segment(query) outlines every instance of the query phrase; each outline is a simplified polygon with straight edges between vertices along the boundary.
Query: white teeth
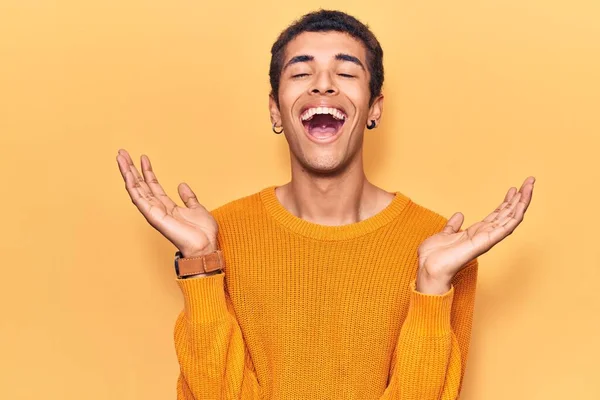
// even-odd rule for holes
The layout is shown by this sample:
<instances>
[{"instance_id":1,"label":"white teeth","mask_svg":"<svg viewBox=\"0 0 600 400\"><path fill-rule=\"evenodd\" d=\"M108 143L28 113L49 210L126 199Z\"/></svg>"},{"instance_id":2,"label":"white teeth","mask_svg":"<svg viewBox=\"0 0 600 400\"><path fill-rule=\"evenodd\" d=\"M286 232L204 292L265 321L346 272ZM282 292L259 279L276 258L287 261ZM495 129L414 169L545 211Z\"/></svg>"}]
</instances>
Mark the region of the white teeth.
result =
<instances>
[{"instance_id":1,"label":"white teeth","mask_svg":"<svg viewBox=\"0 0 600 400\"><path fill-rule=\"evenodd\" d=\"M335 118L339 120L346 120L346 115L342 111L336 108L328 107L313 107L306 110L301 116L302 121L310 120L315 114L330 114Z\"/></svg>"}]
</instances>

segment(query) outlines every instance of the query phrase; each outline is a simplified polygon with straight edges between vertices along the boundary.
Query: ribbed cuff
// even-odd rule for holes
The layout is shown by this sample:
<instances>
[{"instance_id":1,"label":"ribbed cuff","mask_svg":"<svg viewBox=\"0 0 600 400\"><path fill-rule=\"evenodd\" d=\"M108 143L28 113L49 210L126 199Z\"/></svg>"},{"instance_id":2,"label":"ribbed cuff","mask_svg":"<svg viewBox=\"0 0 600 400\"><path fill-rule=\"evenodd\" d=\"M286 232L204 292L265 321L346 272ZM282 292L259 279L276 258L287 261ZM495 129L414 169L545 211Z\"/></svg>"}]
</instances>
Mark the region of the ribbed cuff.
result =
<instances>
[{"instance_id":1,"label":"ribbed cuff","mask_svg":"<svg viewBox=\"0 0 600 400\"><path fill-rule=\"evenodd\" d=\"M184 299L185 314L191 322L196 323L212 322L228 315L228 313L225 296L224 281L224 273L202 277L189 279L175 279L182 292Z\"/></svg>"},{"instance_id":2,"label":"ribbed cuff","mask_svg":"<svg viewBox=\"0 0 600 400\"><path fill-rule=\"evenodd\" d=\"M449 291L441 295L433 295L421 293L416 290L416 279L410 282L410 300L408 313L402 329L413 334L421 336L433 337L444 336L451 333L451 313L454 294L454 287L452 284Z\"/></svg>"}]
</instances>

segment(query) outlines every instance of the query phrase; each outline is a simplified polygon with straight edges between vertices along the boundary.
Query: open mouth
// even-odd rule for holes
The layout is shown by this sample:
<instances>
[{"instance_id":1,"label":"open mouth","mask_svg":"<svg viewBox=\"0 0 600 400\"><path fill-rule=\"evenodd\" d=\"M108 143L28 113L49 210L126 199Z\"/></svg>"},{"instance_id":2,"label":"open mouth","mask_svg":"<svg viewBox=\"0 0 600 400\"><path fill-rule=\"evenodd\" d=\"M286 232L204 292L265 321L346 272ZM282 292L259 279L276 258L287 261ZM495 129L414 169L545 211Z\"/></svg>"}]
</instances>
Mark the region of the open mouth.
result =
<instances>
[{"instance_id":1,"label":"open mouth","mask_svg":"<svg viewBox=\"0 0 600 400\"><path fill-rule=\"evenodd\" d=\"M300 117L302 123L308 135L320 141L328 141L339 133L346 120L347 116L341 109L330 107L312 107L303 111Z\"/></svg>"}]
</instances>

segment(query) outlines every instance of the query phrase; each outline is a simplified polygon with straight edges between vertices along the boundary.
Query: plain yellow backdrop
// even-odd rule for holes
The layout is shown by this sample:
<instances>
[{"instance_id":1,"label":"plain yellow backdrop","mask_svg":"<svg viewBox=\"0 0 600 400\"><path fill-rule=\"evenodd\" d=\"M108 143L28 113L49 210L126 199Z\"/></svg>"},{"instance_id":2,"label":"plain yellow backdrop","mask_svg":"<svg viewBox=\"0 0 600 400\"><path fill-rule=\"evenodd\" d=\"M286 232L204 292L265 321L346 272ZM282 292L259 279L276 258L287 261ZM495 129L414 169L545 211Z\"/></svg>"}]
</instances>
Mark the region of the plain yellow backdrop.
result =
<instances>
[{"instance_id":1,"label":"plain yellow backdrop","mask_svg":"<svg viewBox=\"0 0 600 400\"><path fill-rule=\"evenodd\" d=\"M0 5L0 164L1 178L0 399L174 399L178 368L172 337L174 321L182 306L172 265L175 248L150 227L129 200L114 157L120 146L129 150L139 164L139 154L148 154L167 192L176 198L176 184L187 181L209 209L289 179L289 159L285 137L271 133L267 104L270 46L282 28L305 13L323 7L345 10L370 25L384 47L385 105L381 128L366 132L365 163L368 178L386 190L400 190L415 201L448 217L460 210L466 217L464 228L489 214L502 200L507 190L533 174L537 179L533 200L522 225L508 238L482 257L471 350L462 398L468 400L545 399L600 399L600 244L598 205L600 201L600 4L596 1L363 1L241 2L165 1L62 1L4 0Z\"/></svg>"}]
</instances>

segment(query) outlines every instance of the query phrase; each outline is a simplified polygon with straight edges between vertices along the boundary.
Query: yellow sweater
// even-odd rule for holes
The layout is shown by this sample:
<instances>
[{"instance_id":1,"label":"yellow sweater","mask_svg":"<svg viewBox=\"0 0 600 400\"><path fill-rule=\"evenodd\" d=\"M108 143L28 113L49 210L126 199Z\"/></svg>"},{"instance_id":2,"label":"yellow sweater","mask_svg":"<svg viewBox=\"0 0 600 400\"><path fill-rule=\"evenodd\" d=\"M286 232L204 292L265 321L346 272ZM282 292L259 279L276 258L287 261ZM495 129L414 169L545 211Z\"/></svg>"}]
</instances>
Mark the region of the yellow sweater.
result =
<instances>
[{"instance_id":1,"label":"yellow sweater","mask_svg":"<svg viewBox=\"0 0 600 400\"><path fill-rule=\"evenodd\" d=\"M450 290L442 295L426 295L414 290L418 263L417 248L424 239L442 230L448 219L413 202L400 192L396 192L393 201L378 214L360 222L341 226L318 225L296 217L284 208L275 196L275 185L251 195L231 202L212 211L219 225L218 245L224 252L226 266L223 274L189 279L176 279L184 298L184 309L175 324L175 346L180 368L177 390L178 399L395 399L410 400L457 399L460 391L470 340L478 264L476 258L455 276Z\"/></svg>"}]
</instances>

